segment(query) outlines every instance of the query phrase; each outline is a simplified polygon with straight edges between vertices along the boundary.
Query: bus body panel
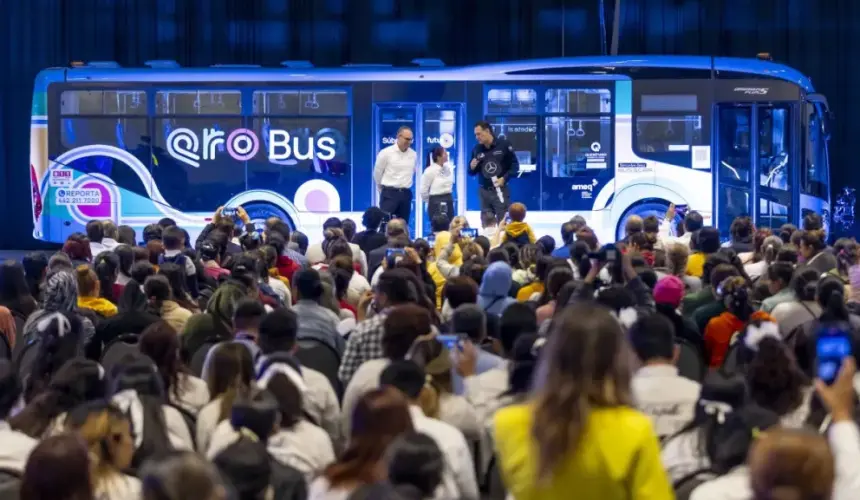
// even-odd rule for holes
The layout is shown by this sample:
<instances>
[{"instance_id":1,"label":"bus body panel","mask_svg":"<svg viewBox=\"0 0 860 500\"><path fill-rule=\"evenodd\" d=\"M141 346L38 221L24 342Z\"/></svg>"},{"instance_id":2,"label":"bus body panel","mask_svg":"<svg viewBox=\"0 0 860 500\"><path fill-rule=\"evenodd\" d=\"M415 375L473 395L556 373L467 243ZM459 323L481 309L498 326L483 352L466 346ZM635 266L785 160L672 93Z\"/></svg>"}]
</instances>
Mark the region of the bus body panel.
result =
<instances>
[{"instance_id":1,"label":"bus body panel","mask_svg":"<svg viewBox=\"0 0 860 500\"><path fill-rule=\"evenodd\" d=\"M185 68L173 69L53 68L41 71L35 81L31 127L31 176L35 238L59 242L94 218L108 218L139 230L163 217L173 218L194 236L206 225L217 205L245 206L257 221L273 214L282 217L317 241L324 219L335 216L360 220L363 210L375 202L374 185L370 176L377 151L392 139L380 136L377 110L401 106L415 119L418 133L430 123L449 123L445 137L415 136L420 155L438 144L451 148L458 213L466 214L473 226L479 227L474 178L466 177L474 118L520 119L530 126L503 125L503 132L525 134L533 152L522 151L532 168L510 182L514 201L525 201L529 209L528 221L539 232L556 236L560 223L575 215L584 215L603 242L616 238L629 215L659 215L670 202L698 210L710 224L714 208L715 181L708 160L695 161L698 155L708 159L718 131L710 131L712 101L733 98L739 103L791 98L798 102L814 90L808 78L791 68L766 61L700 56L601 56L486 64L460 68ZM63 92L76 90L113 92L118 102L127 94L140 94L144 108L125 115L60 114ZM686 119L646 112L641 98L669 92L658 75L693 71L704 80L677 80L678 93L667 96L682 103L688 94L698 94L698 107ZM317 95L344 93L346 102L335 115L279 115L277 110L260 111L260 102L293 92L317 107ZM193 90L220 98L236 98L239 111L227 114L164 114L160 106ZM544 110L552 89L588 89L579 97L589 100L607 88L609 104L601 116ZM694 128L701 145L687 149L671 143L666 151L646 152L640 143L643 125L672 128L675 123ZM504 87L535 90L539 109L533 114L492 114L488 108L488 91ZM230 160L216 135L226 136L247 128L259 141L260 154L241 161ZM564 174L570 160L570 139L583 131L583 123L602 138L592 143L592 154L577 153L577 163L601 153L603 160ZM190 125L188 141L210 142L211 151L179 162L164 138ZM280 130L293 135L285 143L292 152L284 163L275 161L270 146ZM829 210L829 200L801 194L796 210ZM559 166L551 155L550 143L567 126L568 137ZM94 142L79 138L82 134L108 138ZM635 75L644 69L654 70L640 80ZM415 218L416 229L428 224ZM419 173L429 159L421 157Z\"/></svg>"}]
</instances>

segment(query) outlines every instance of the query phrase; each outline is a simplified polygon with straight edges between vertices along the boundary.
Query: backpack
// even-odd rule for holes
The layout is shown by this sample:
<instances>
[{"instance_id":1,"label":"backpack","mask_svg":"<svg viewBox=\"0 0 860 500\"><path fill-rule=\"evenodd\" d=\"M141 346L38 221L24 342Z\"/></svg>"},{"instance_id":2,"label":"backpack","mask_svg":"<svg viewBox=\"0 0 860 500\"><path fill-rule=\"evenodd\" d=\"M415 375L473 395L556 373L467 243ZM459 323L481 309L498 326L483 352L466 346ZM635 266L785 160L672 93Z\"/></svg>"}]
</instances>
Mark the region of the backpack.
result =
<instances>
[{"instance_id":1,"label":"backpack","mask_svg":"<svg viewBox=\"0 0 860 500\"><path fill-rule=\"evenodd\" d=\"M178 265L184 271L186 267L187 256L180 252L179 254L170 257L166 257L163 253L159 255L158 260L158 264L162 265L165 263L173 263Z\"/></svg>"}]
</instances>

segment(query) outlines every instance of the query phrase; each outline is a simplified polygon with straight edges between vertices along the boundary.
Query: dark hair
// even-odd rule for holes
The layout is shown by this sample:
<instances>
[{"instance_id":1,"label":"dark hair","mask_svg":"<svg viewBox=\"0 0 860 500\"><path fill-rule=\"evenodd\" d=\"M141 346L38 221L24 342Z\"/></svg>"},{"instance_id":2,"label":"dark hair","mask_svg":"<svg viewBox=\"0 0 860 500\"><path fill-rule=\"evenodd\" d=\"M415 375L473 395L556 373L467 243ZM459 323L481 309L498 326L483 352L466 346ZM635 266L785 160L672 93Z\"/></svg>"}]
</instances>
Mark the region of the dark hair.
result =
<instances>
[{"instance_id":1,"label":"dark hair","mask_svg":"<svg viewBox=\"0 0 860 500\"><path fill-rule=\"evenodd\" d=\"M334 228L341 229L342 227L342 222L340 218L334 217L330 217L323 222L323 230Z\"/></svg>"},{"instance_id":2,"label":"dark hair","mask_svg":"<svg viewBox=\"0 0 860 500\"><path fill-rule=\"evenodd\" d=\"M292 349L295 343L298 327L298 320L296 314L291 310L285 308L281 308L273 311L265 316L262 320L259 327L259 335L258 342L263 354L270 354L277 351L288 351Z\"/></svg>"},{"instance_id":3,"label":"dark hair","mask_svg":"<svg viewBox=\"0 0 860 500\"><path fill-rule=\"evenodd\" d=\"M178 227L174 225L164 228L162 235L162 242L166 250L177 250L181 248L183 240L185 236L183 231Z\"/></svg>"},{"instance_id":4,"label":"dark hair","mask_svg":"<svg viewBox=\"0 0 860 500\"><path fill-rule=\"evenodd\" d=\"M250 430L262 443L266 443L275 428L280 410L278 402L272 394L266 390L256 389L247 395L238 397L234 403L230 415L231 426L238 431L244 428Z\"/></svg>"},{"instance_id":5,"label":"dark hair","mask_svg":"<svg viewBox=\"0 0 860 500\"><path fill-rule=\"evenodd\" d=\"M775 262L769 266L767 270L767 277L771 282L780 281L783 287L787 287L791 282L794 272L794 268L791 264L784 262Z\"/></svg>"},{"instance_id":6,"label":"dark hair","mask_svg":"<svg viewBox=\"0 0 860 500\"><path fill-rule=\"evenodd\" d=\"M324 474L333 489L348 481L357 481L365 484L374 483L382 478L377 477L376 465L383 457L390 444L400 435L414 430L408 402L400 392L393 388L382 388L365 393L358 401L353 412L349 417L351 421L351 432L347 447L336 462L327 467Z\"/></svg>"},{"instance_id":7,"label":"dark hair","mask_svg":"<svg viewBox=\"0 0 860 500\"><path fill-rule=\"evenodd\" d=\"M96 362L80 358L72 358L63 364L55 373L43 391L34 397L23 410L9 420L10 425L15 429L39 440L50 427L56 418L62 414L68 412L78 405L87 401L104 397L105 393L105 384L102 370Z\"/></svg>"},{"instance_id":8,"label":"dark hair","mask_svg":"<svg viewBox=\"0 0 860 500\"><path fill-rule=\"evenodd\" d=\"M417 301L417 291L413 289L412 280L408 276L415 274L405 269L390 269L383 272L380 276L377 285L377 292L385 295L390 305L396 305L409 303Z\"/></svg>"},{"instance_id":9,"label":"dark hair","mask_svg":"<svg viewBox=\"0 0 860 500\"><path fill-rule=\"evenodd\" d=\"M118 234L117 240L119 243L131 246L135 246L137 244L136 237L136 233L135 229L130 226L126 225L120 225L117 230Z\"/></svg>"},{"instance_id":10,"label":"dark hair","mask_svg":"<svg viewBox=\"0 0 860 500\"><path fill-rule=\"evenodd\" d=\"M786 244L790 243L793 235L798 229L795 225L787 223L782 225L779 230L778 235L781 240Z\"/></svg>"},{"instance_id":11,"label":"dark hair","mask_svg":"<svg viewBox=\"0 0 860 500\"><path fill-rule=\"evenodd\" d=\"M804 389L809 383L805 375L798 366L793 355L780 339L770 338L764 338L758 344L757 349L747 369L747 379L750 396L755 403L764 408L773 411L781 416L787 415L804 403Z\"/></svg>"},{"instance_id":12,"label":"dark hair","mask_svg":"<svg viewBox=\"0 0 860 500\"><path fill-rule=\"evenodd\" d=\"M29 290L31 296L39 301L41 295L40 284L48 266L48 258L44 253L38 252L31 252L24 256L22 262L25 273L25 277Z\"/></svg>"},{"instance_id":13,"label":"dark hair","mask_svg":"<svg viewBox=\"0 0 860 500\"><path fill-rule=\"evenodd\" d=\"M244 344L236 342L225 342L213 346L204 375L213 401L220 397L221 399L219 422L227 417L237 396L250 390L255 379L254 362L250 351Z\"/></svg>"},{"instance_id":14,"label":"dark hair","mask_svg":"<svg viewBox=\"0 0 860 500\"><path fill-rule=\"evenodd\" d=\"M727 279L731 277L739 276L739 272L735 266L725 263L727 264L718 264L712 269L709 275L709 283L716 288L722 284Z\"/></svg>"},{"instance_id":15,"label":"dark hair","mask_svg":"<svg viewBox=\"0 0 860 500\"><path fill-rule=\"evenodd\" d=\"M475 127L480 127L480 128L493 134L493 128L491 124L487 121L483 120L480 120L475 123Z\"/></svg>"},{"instance_id":16,"label":"dark hair","mask_svg":"<svg viewBox=\"0 0 860 500\"><path fill-rule=\"evenodd\" d=\"M170 300L172 296L170 285L166 277L161 275L147 277L144 283L144 293L154 310L161 311L164 301Z\"/></svg>"},{"instance_id":17,"label":"dark hair","mask_svg":"<svg viewBox=\"0 0 860 500\"><path fill-rule=\"evenodd\" d=\"M388 466L388 479L397 491L404 488L416 489L421 498L432 498L436 489L442 482L446 465L445 458L435 440L428 435L418 432L409 432L403 434L391 443L385 455Z\"/></svg>"},{"instance_id":18,"label":"dark hair","mask_svg":"<svg viewBox=\"0 0 860 500\"><path fill-rule=\"evenodd\" d=\"M131 279L123 289L117 304L119 313L123 313L135 311L140 312L147 312L155 316L160 316L160 311L150 307L145 293L141 289L141 284Z\"/></svg>"},{"instance_id":19,"label":"dark hair","mask_svg":"<svg viewBox=\"0 0 860 500\"><path fill-rule=\"evenodd\" d=\"M643 363L656 359L672 360L674 355L675 326L664 314L649 314L641 317L628 329L628 335L635 353Z\"/></svg>"},{"instance_id":20,"label":"dark hair","mask_svg":"<svg viewBox=\"0 0 860 500\"><path fill-rule=\"evenodd\" d=\"M716 431L724 422L727 416L747 402L747 389L744 377L739 374L728 374L721 371L715 371L707 374L702 384L698 401L696 405L693 419L673 436L667 439L667 443L674 438L694 432L696 442L695 447L699 456L708 456L716 448L717 444L715 439Z\"/></svg>"},{"instance_id":21,"label":"dark hair","mask_svg":"<svg viewBox=\"0 0 860 500\"><path fill-rule=\"evenodd\" d=\"M216 468L200 454L190 451L173 451L155 460L147 461L137 475L142 480L142 500L186 500L190 498L209 499L222 487L222 479L218 474Z\"/></svg>"},{"instance_id":22,"label":"dark hair","mask_svg":"<svg viewBox=\"0 0 860 500\"><path fill-rule=\"evenodd\" d=\"M27 282L24 266L13 260L5 260L0 267L0 304L4 305L21 304L22 302L33 298Z\"/></svg>"},{"instance_id":23,"label":"dark hair","mask_svg":"<svg viewBox=\"0 0 860 500\"><path fill-rule=\"evenodd\" d=\"M436 213L431 219L431 229L434 233L437 232L447 231L449 229L450 221L449 217L447 215L440 213Z\"/></svg>"},{"instance_id":24,"label":"dark hair","mask_svg":"<svg viewBox=\"0 0 860 500\"><path fill-rule=\"evenodd\" d=\"M466 334L474 343L478 344L482 342L487 334L487 319L485 311L475 304L466 303L459 306L455 309L451 317L451 325L455 333L460 334Z\"/></svg>"},{"instance_id":25,"label":"dark hair","mask_svg":"<svg viewBox=\"0 0 860 500\"><path fill-rule=\"evenodd\" d=\"M251 251L259 249L262 243L262 239L259 233L253 231L243 234L239 239L241 248L245 251Z\"/></svg>"},{"instance_id":26,"label":"dark hair","mask_svg":"<svg viewBox=\"0 0 860 500\"><path fill-rule=\"evenodd\" d=\"M145 247L148 254L149 262L155 266L159 264L160 257L164 254L165 250L163 244L160 240L151 240L146 243Z\"/></svg>"},{"instance_id":27,"label":"dark hair","mask_svg":"<svg viewBox=\"0 0 860 500\"><path fill-rule=\"evenodd\" d=\"M158 456L172 449L168 434L163 407L168 401L167 395L164 389L161 376L153 362L149 357L139 354L130 354L114 367L111 377L112 383L108 394L111 398L115 395L127 390L133 391L139 400L143 410L143 429L133 429L134 434L142 436L142 442L135 452L132 462L132 467L137 468L148 458L152 456Z\"/></svg>"},{"instance_id":28,"label":"dark hair","mask_svg":"<svg viewBox=\"0 0 860 500\"><path fill-rule=\"evenodd\" d=\"M845 306L844 297L844 284L839 277L831 275L826 275L818 281L817 300L823 311L819 320L823 323L845 321L849 321L849 314Z\"/></svg>"},{"instance_id":29,"label":"dark hair","mask_svg":"<svg viewBox=\"0 0 860 500\"><path fill-rule=\"evenodd\" d=\"M634 233L630 235L629 240L630 245L635 245L641 251L653 251L657 240L656 234L642 231L642 232Z\"/></svg>"},{"instance_id":30,"label":"dark hair","mask_svg":"<svg viewBox=\"0 0 860 500\"><path fill-rule=\"evenodd\" d=\"M185 267L175 263L169 262L165 262L159 266L158 275L166 277L169 284L173 299L181 306L189 310L196 309L196 305L190 299L190 294L188 290L187 280Z\"/></svg>"},{"instance_id":31,"label":"dark hair","mask_svg":"<svg viewBox=\"0 0 860 500\"><path fill-rule=\"evenodd\" d=\"M18 403L18 400L22 392L22 385L17 373L16 367L9 361L4 359L0 359L0 420L6 420L10 415L12 411Z\"/></svg>"},{"instance_id":32,"label":"dark hair","mask_svg":"<svg viewBox=\"0 0 860 500\"><path fill-rule=\"evenodd\" d=\"M546 339L536 334L530 333L519 335L514 343L512 348L506 353L511 362L508 377L509 386L506 395L513 396L523 396L528 394L531 390L534 373L537 366L541 350Z\"/></svg>"},{"instance_id":33,"label":"dark hair","mask_svg":"<svg viewBox=\"0 0 860 500\"><path fill-rule=\"evenodd\" d=\"M431 159L434 163L438 161L444 154L446 150L444 147L440 146L435 146L431 151Z\"/></svg>"},{"instance_id":34,"label":"dark hair","mask_svg":"<svg viewBox=\"0 0 860 500\"><path fill-rule=\"evenodd\" d=\"M772 230L769 228L758 228L753 235L753 246L754 250L753 258L753 262L758 262L766 258L764 253L763 246L766 239L772 236ZM774 256L772 255L771 261ZM770 254L773 254L772 250Z\"/></svg>"},{"instance_id":35,"label":"dark hair","mask_svg":"<svg viewBox=\"0 0 860 500\"><path fill-rule=\"evenodd\" d=\"M738 216L731 222L730 231L731 236L734 241L742 241L750 238L755 228L753 224L752 219L748 216Z\"/></svg>"},{"instance_id":36,"label":"dark hair","mask_svg":"<svg viewBox=\"0 0 860 500\"><path fill-rule=\"evenodd\" d=\"M694 233L702 229L704 224L704 220L702 216L699 212L695 211L690 211L685 215L683 223L686 232Z\"/></svg>"},{"instance_id":37,"label":"dark hair","mask_svg":"<svg viewBox=\"0 0 860 500\"><path fill-rule=\"evenodd\" d=\"M802 244L812 249L816 253L817 253L826 248L826 236L823 230L819 229L813 230L804 230L801 235L800 240Z\"/></svg>"},{"instance_id":38,"label":"dark hair","mask_svg":"<svg viewBox=\"0 0 860 500\"><path fill-rule=\"evenodd\" d=\"M499 325L499 335L503 348L506 353L511 353L517 337L523 334L532 333L537 333L538 329L537 319L534 309L528 305L523 303L514 303L504 309L500 318Z\"/></svg>"},{"instance_id":39,"label":"dark hair","mask_svg":"<svg viewBox=\"0 0 860 500\"><path fill-rule=\"evenodd\" d=\"M564 261L553 263L544 281L545 283L545 288L538 303L540 305L544 305L556 299L561 289L568 283L573 281L573 273L568 264Z\"/></svg>"},{"instance_id":40,"label":"dark hair","mask_svg":"<svg viewBox=\"0 0 860 500\"><path fill-rule=\"evenodd\" d=\"M793 277L791 285L798 301L811 301L815 300L818 286L819 272L812 268L800 269Z\"/></svg>"},{"instance_id":41,"label":"dark hair","mask_svg":"<svg viewBox=\"0 0 860 500\"><path fill-rule=\"evenodd\" d=\"M460 275L449 279L445 282L442 294L443 298L448 300L449 306L454 309L463 304L470 303L476 303L479 290L478 284L474 280L467 276Z\"/></svg>"},{"instance_id":42,"label":"dark hair","mask_svg":"<svg viewBox=\"0 0 860 500\"><path fill-rule=\"evenodd\" d=\"M130 245L121 244L116 246L113 251L118 260L118 273L126 277L131 277L131 269L135 262L134 251Z\"/></svg>"},{"instance_id":43,"label":"dark hair","mask_svg":"<svg viewBox=\"0 0 860 500\"><path fill-rule=\"evenodd\" d=\"M658 217L652 214L647 216L643 218L643 231L647 233L651 233L655 234L659 232L660 221Z\"/></svg>"},{"instance_id":44,"label":"dark hair","mask_svg":"<svg viewBox=\"0 0 860 500\"><path fill-rule=\"evenodd\" d=\"M720 233L716 228L710 227L704 227L694 234L693 240L696 250L700 251L706 254L712 254L716 252L720 249Z\"/></svg>"},{"instance_id":45,"label":"dark hair","mask_svg":"<svg viewBox=\"0 0 860 500\"><path fill-rule=\"evenodd\" d=\"M292 285L297 292L300 299L319 301L324 292L320 274L316 269L303 269L296 272L293 276Z\"/></svg>"},{"instance_id":46,"label":"dark hair","mask_svg":"<svg viewBox=\"0 0 860 500\"><path fill-rule=\"evenodd\" d=\"M357 228L355 222L351 219L344 219L342 222L342 229L344 236L346 240L351 242L354 238L356 233Z\"/></svg>"},{"instance_id":47,"label":"dark hair","mask_svg":"<svg viewBox=\"0 0 860 500\"><path fill-rule=\"evenodd\" d=\"M374 206L366 209L362 217L362 225L369 230L376 231L380 229L380 226L386 214L379 208Z\"/></svg>"},{"instance_id":48,"label":"dark hair","mask_svg":"<svg viewBox=\"0 0 860 500\"><path fill-rule=\"evenodd\" d=\"M554 251L556 246L555 241L551 236L545 235L538 239L536 243L538 246L540 251L543 255L548 256Z\"/></svg>"},{"instance_id":49,"label":"dark hair","mask_svg":"<svg viewBox=\"0 0 860 500\"><path fill-rule=\"evenodd\" d=\"M151 276L155 276L156 272L155 268L149 261L137 261L132 265L131 272L131 278L135 281L142 284Z\"/></svg>"},{"instance_id":50,"label":"dark hair","mask_svg":"<svg viewBox=\"0 0 860 500\"><path fill-rule=\"evenodd\" d=\"M722 281L717 290L720 300L726 305L726 309L737 317L742 321L747 321L754 311L751 303L750 290L749 286L743 278L739 276L732 276Z\"/></svg>"},{"instance_id":51,"label":"dark hair","mask_svg":"<svg viewBox=\"0 0 860 500\"><path fill-rule=\"evenodd\" d=\"M823 219L818 213L812 212L808 212L804 217L802 223L802 227L804 231L815 231L823 229Z\"/></svg>"},{"instance_id":52,"label":"dark hair","mask_svg":"<svg viewBox=\"0 0 860 500\"><path fill-rule=\"evenodd\" d=\"M289 430L294 428L294 426L303 420L305 413L303 409L303 395L301 390L293 383L291 379L282 373L275 373L268 381L266 388L274 397L277 400L280 414L280 428Z\"/></svg>"},{"instance_id":53,"label":"dark hair","mask_svg":"<svg viewBox=\"0 0 860 500\"><path fill-rule=\"evenodd\" d=\"M510 265L510 261L511 261L509 252L505 248L497 247L490 250L487 254L487 262L491 264L495 262L500 261L504 262Z\"/></svg>"},{"instance_id":54,"label":"dark hair","mask_svg":"<svg viewBox=\"0 0 860 500\"><path fill-rule=\"evenodd\" d=\"M20 500L91 500L94 496L94 490L91 480L89 451L85 442L77 434L63 434L46 438L37 444L29 455L20 484Z\"/></svg>"},{"instance_id":55,"label":"dark hair","mask_svg":"<svg viewBox=\"0 0 860 500\"><path fill-rule=\"evenodd\" d=\"M239 331L254 327L259 326L266 314L266 309L260 301L248 298L249 299L242 299L236 306L233 316L233 322L234 330Z\"/></svg>"},{"instance_id":56,"label":"dark hair","mask_svg":"<svg viewBox=\"0 0 860 500\"><path fill-rule=\"evenodd\" d=\"M148 243L154 240L161 240L162 236L163 228L156 224L151 224L146 226L143 230L143 242Z\"/></svg>"},{"instance_id":57,"label":"dark hair","mask_svg":"<svg viewBox=\"0 0 860 500\"><path fill-rule=\"evenodd\" d=\"M271 217L266 220L265 227L266 227L265 232L267 238L273 234L279 234L285 241L289 241L291 234L290 226L282 220L276 217Z\"/></svg>"},{"instance_id":58,"label":"dark hair","mask_svg":"<svg viewBox=\"0 0 860 500\"><path fill-rule=\"evenodd\" d=\"M25 400L29 402L33 396L42 391L52 378L65 363L79 355L83 344L83 326L78 316L72 313L56 312L42 317L36 326L37 332L38 344L32 347L38 350L38 354L32 365L28 378L24 380L25 390Z\"/></svg>"},{"instance_id":59,"label":"dark hair","mask_svg":"<svg viewBox=\"0 0 860 500\"><path fill-rule=\"evenodd\" d=\"M189 372L182 363L179 356L180 350L179 333L165 321L159 321L148 326L142 333L139 339L138 348L141 353L149 357L154 363L161 377L163 387L166 394L172 394L174 401L179 401L182 395L181 376Z\"/></svg>"},{"instance_id":60,"label":"dark hair","mask_svg":"<svg viewBox=\"0 0 860 500\"><path fill-rule=\"evenodd\" d=\"M393 308L386 317L383 324L382 350L385 357L393 360L401 359L407 355L416 338L430 333L432 322L429 312L420 306L412 304L405 304Z\"/></svg>"},{"instance_id":61,"label":"dark hair","mask_svg":"<svg viewBox=\"0 0 860 500\"><path fill-rule=\"evenodd\" d=\"M836 256L838 269L841 276L848 277L849 268L856 264L858 244L853 238L838 238L833 246L833 251Z\"/></svg>"},{"instance_id":62,"label":"dark hair","mask_svg":"<svg viewBox=\"0 0 860 500\"><path fill-rule=\"evenodd\" d=\"M573 243L575 233L576 229L576 225L572 221L568 221L561 225L561 237L564 245L569 245Z\"/></svg>"},{"instance_id":63,"label":"dark hair","mask_svg":"<svg viewBox=\"0 0 860 500\"><path fill-rule=\"evenodd\" d=\"M798 261L798 256L799 250L795 245L789 244L785 244L777 253L776 257L776 261L781 262L787 262L795 265Z\"/></svg>"},{"instance_id":64,"label":"dark hair","mask_svg":"<svg viewBox=\"0 0 860 500\"><path fill-rule=\"evenodd\" d=\"M97 255L94 260L93 265L94 270L100 284L100 296L116 304L118 298L114 296L113 287L119 273L120 263L119 257L114 252L106 251Z\"/></svg>"},{"instance_id":65,"label":"dark hair","mask_svg":"<svg viewBox=\"0 0 860 500\"><path fill-rule=\"evenodd\" d=\"M88 239L92 242L101 243L104 238L104 229L100 221L96 220L91 220L86 224L85 231Z\"/></svg>"},{"instance_id":66,"label":"dark hair","mask_svg":"<svg viewBox=\"0 0 860 500\"><path fill-rule=\"evenodd\" d=\"M160 227L165 228L165 229L172 226L176 226L176 223L174 219L167 217L165 217L160 219L157 223Z\"/></svg>"}]
</instances>

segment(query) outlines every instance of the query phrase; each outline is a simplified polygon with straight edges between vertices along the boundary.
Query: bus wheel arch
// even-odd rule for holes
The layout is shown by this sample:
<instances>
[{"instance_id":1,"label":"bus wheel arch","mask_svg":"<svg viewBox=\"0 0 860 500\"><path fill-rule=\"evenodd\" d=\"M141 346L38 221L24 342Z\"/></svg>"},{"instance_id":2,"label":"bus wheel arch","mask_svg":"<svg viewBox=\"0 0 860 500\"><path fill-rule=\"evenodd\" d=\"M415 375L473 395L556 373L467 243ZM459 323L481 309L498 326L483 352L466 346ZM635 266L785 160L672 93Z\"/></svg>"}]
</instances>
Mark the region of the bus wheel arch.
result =
<instances>
[{"instance_id":1,"label":"bus wheel arch","mask_svg":"<svg viewBox=\"0 0 860 500\"><path fill-rule=\"evenodd\" d=\"M618 219L616 226L616 240L620 241L626 236L625 227L628 220L631 216L637 215L644 218L655 214L662 223L671 202L663 198L654 197L640 200L627 207ZM676 224L682 221L682 218L676 214L675 219Z\"/></svg>"},{"instance_id":2,"label":"bus wheel arch","mask_svg":"<svg viewBox=\"0 0 860 500\"><path fill-rule=\"evenodd\" d=\"M291 232L296 230L296 226L294 221L286 212L276 205L270 202L264 201L253 201L241 204L258 230L264 228L265 220L271 217L277 217L285 222L290 228Z\"/></svg>"},{"instance_id":3,"label":"bus wheel arch","mask_svg":"<svg viewBox=\"0 0 860 500\"><path fill-rule=\"evenodd\" d=\"M298 210L288 199L275 192L263 190L252 190L241 193L228 201L224 206L231 207L243 206L254 224L260 223L260 228L268 217L278 217L290 226L291 231L301 230L301 223Z\"/></svg>"}]
</instances>

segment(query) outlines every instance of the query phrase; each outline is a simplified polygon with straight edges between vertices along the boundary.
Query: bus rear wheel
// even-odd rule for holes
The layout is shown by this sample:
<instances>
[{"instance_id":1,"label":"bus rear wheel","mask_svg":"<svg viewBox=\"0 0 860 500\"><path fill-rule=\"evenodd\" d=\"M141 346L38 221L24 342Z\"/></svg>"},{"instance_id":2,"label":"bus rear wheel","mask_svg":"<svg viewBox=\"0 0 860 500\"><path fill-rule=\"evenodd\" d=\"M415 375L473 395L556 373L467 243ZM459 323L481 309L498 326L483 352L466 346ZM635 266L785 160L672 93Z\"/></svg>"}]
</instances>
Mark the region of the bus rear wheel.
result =
<instances>
[{"instance_id":1,"label":"bus rear wheel","mask_svg":"<svg viewBox=\"0 0 860 500\"><path fill-rule=\"evenodd\" d=\"M285 211L273 204L265 202L250 202L242 205L252 222L259 231L265 228L265 221L270 217L278 217L290 227L291 231L295 231L295 225L291 218L287 215Z\"/></svg>"},{"instance_id":2,"label":"bus rear wheel","mask_svg":"<svg viewBox=\"0 0 860 500\"><path fill-rule=\"evenodd\" d=\"M656 199L651 200L645 200L633 205L626 210L619 220L616 231L616 238L618 242L626 236L625 229L627 222L632 216L637 215L643 219L654 214L662 224L669 206L669 202L664 200ZM682 221L681 217L676 214L673 224L673 228Z\"/></svg>"}]
</instances>

